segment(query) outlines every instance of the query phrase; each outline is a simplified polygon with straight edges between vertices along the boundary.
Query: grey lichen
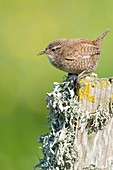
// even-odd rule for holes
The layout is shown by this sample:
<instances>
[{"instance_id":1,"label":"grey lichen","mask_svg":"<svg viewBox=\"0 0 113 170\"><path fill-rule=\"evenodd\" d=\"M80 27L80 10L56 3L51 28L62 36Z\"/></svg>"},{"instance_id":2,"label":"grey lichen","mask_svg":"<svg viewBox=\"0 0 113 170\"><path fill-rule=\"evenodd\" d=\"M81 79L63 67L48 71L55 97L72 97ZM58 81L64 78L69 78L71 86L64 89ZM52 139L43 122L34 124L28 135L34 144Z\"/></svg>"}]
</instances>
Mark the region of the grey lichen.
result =
<instances>
[{"instance_id":1,"label":"grey lichen","mask_svg":"<svg viewBox=\"0 0 113 170\"><path fill-rule=\"evenodd\" d=\"M80 129L83 124L85 123L85 129L87 132L89 134L93 132L97 132L97 131L102 129L106 124L108 120L113 114L112 109L113 111L113 107L111 107L110 111L110 113L108 109L101 110L101 106L98 110L97 108L97 113L87 114L83 112L79 103L78 98L75 94L74 91L74 86L75 76L71 75L73 76L68 77L61 83L54 83L54 87L51 93L48 93L46 98L47 106L48 110L49 108L48 119L50 123L50 132L44 135L43 135L39 138L39 142L42 143L42 149L44 156L44 157L40 162L39 164L34 167L37 168L37 167L42 170L72 170L74 169L74 165L78 162L79 158L79 154L77 150L77 146L75 146L75 137L76 131ZM92 170L90 169L96 170L96 169L95 165L91 165L85 169ZM79 121L79 125L78 127L78 123Z\"/></svg>"},{"instance_id":2,"label":"grey lichen","mask_svg":"<svg viewBox=\"0 0 113 170\"><path fill-rule=\"evenodd\" d=\"M86 167L81 170L103 170L103 168L98 168L94 165L92 164L88 167Z\"/></svg>"},{"instance_id":3,"label":"grey lichen","mask_svg":"<svg viewBox=\"0 0 113 170\"><path fill-rule=\"evenodd\" d=\"M81 112L77 98L74 93L74 76L70 76L72 77L68 79L62 83L54 83L54 88L52 92L48 94L47 95L46 99L47 103L47 107L49 110L48 118L51 123L50 127L51 131L51 132L47 134L40 137L38 141L42 143L44 158L38 165L39 169L50 170L69 170L73 169L73 166L76 161L78 161L78 153L74 144L75 135L76 131L77 119L81 116Z\"/></svg>"},{"instance_id":4,"label":"grey lichen","mask_svg":"<svg viewBox=\"0 0 113 170\"><path fill-rule=\"evenodd\" d=\"M88 134L93 133L91 132L96 132L97 134L98 130L102 130L106 125L111 117L113 117L113 113L112 110L113 108L111 104L110 104L108 108L104 108L103 110L100 106L97 108L97 111L86 115L85 117L81 118L82 123L85 122L86 124L86 128L85 128Z\"/></svg>"}]
</instances>

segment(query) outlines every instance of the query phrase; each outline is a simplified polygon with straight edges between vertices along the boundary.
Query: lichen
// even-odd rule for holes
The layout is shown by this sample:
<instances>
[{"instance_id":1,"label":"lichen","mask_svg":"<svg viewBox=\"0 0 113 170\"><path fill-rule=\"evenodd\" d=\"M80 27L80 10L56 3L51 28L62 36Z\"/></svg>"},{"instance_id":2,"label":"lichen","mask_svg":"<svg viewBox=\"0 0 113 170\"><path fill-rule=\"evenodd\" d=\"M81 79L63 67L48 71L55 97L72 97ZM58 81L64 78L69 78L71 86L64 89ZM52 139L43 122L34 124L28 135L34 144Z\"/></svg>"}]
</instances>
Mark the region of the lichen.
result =
<instances>
[{"instance_id":1,"label":"lichen","mask_svg":"<svg viewBox=\"0 0 113 170\"><path fill-rule=\"evenodd\" d=\"M103 128L107 123L109 119L109 118L113 116L113 103L111 100L109 103L109 108L101 109L101 106L98 107L96 112L89 114L90 113L85 113L83 112L78 100L81 94L82 93L79 93L79 97L75 95L74 89L76 88L74 86L75 76L71 75L71 76L66 78L62 83L54 83L54 87L51 93L48 93L46 98L47 106L47 107L49 111L48 115L48 119L50 123L50 132L44 135L40 135L39 141L42 145L42 150L44 155L44 159L40 160L39 164L35 166L35 170L37 167L41 170L73 170L74 166L79 160L79 154L77 148L77 146L75 146L75 138L77 130L79 130L85 123L85 129L88 134L92 133L93 132L95 133ZM87 86L82 95L82 96L86 95L89 99L90 91L90 86ZM99 170L101 169L95 167L95 165L91 165L88 167L84 168L84 170ZM79 129L77 127L77 123L80 122L79 127ZM88 95L85 94L87 93Z\"/></svg>"},{"instance_id":2,"label":"lichen","mask_svg":"<svg viewBox=\"0 0 113 170\"><path fill-rule=\"evenodd\" d=\"M63 83L54 83L54 88L52 92L47 94L46 100L47 102L47 107L49 110L48 119L51 123L50 128L51 132L45 135L43 135L39 138L39 142L43 143L42 144L44 159L42 159L38 165L39 169L48 170L69 170L73 169L74 163L79 160L78 159L78 153L75 146L74 142L76 130L76 126L78 117L80 117L81 113L77 96L75 96L74 89L74 76L71 76L71 78L67 78Z\"/></svg>"},{"instance_id":3,"label":"lichen","mask_svg":"<svg viewBox=\"0 0 113 170\"><path fill-rule=\"evenodd\" d=\"M91 85L93 87L95 87L96 85L93 81Z\"/></svg>"},{"instance_id":4,"label":"lichen","mask_svg":"<svg viewBox=\"0 0 113 170\"><path fill-rule=\"evenodd\" d=\"M113 117L113 111L110 109L113 109L113 105L112 108L109 104L109 108L105 108L103 109L99 106L96 111L97 112L90 113L92 114L87 114L85 117L81 118L81 122L85 122L84 123L86 122L86 126L85 128L88 134L93 133L91 132L95 132L97 133L98 131L103 129L107 124L110 118Z\"/></svg>"},{"instance_id":5,"label":"lichen","mask_svg":"<svg viewBox=\"0 0 113 170\"><path fill-rule=\"evenodd\" d=\"M84 98L89 101L91 102L95 102L95 97L94 96L90 94L90 84L88 84L84 85L84 86L79 88L78 92L79 100L82 100Z\"/></svg>"},{"instance_id":6,"label":"lichen","mask_svg":"<svg viewBox=\"0 0 113 170\"><path fill-rule=\"evenodd\" d=\"M112 101L113 99L113 93L110 98L111 98Z\"/></svg>"},{"instance_id":7,"label":"lichen","mask_svg":"<svg viewBox=\"0 0 113 170\"><path fill-rule=\"evenodd\" d=\"M94 165L92 164L88 167L86 167L81 170L103 170L103 168L98 168Z\"/></svg>"},{"instance_id":8,"label":"lichen","mask_svg":"<svg viewBox=\"0 0 113 170\"><path fill-rule=\"evenodd\" d=\"M98 86L100 88L104 87L105 88L106 88L108 84L107 81L103 80L101 81L100 82Z\"/></svg>"}]
</instances>

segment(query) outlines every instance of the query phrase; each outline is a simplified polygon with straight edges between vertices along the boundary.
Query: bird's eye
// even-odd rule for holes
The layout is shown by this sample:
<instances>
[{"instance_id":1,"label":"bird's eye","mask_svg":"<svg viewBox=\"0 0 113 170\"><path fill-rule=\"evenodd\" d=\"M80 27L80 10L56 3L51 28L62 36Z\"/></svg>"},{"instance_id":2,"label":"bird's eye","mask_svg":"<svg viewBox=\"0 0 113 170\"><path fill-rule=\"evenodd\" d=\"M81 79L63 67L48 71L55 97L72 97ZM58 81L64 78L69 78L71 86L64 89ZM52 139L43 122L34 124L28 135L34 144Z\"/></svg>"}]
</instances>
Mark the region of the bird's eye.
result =
<instances>
[{"instance_id":1,"label":"bird's eye","mask_svg":"<svg viewBox=\"0 0 113 170\"><path fill-rule=\"evenodd\" d=\"M58 46L53 46L55 47L51 48L51 52L52 50L53 52L61 48L61 45L56 45Z\"/></svg>"},{"instance_id":2,"label":"bird's eye","mask_svg":"<svg viewBox=\"0 0 113 170\"><path fill-rule=\"evenodd\" d=\"M55 48L50 49L54 52L55 50Z\"/></svg>"}]
</instances>

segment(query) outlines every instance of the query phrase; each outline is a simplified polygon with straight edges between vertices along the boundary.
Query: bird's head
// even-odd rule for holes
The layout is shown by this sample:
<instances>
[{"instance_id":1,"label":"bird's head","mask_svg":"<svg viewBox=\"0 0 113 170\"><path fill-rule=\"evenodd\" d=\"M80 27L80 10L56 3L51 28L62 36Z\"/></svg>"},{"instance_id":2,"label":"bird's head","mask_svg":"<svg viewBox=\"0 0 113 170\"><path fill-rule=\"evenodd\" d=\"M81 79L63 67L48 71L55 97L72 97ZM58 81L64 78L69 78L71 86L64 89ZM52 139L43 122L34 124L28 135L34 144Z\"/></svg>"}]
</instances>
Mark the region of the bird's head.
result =
<instances>
[{"instance_id":1,"label":"bird's head","mask_svg":"<svg viewBox=\"0 0 113 170\"><path fill-rule=\"evenodd\" d=\"M46 54L49 58L52 57L56 56L57 54L61 52L61 45L62 47L61 41L57 40L52 42L51 42L44 51L41 52L37 55L41 55Z\"/></svg>"}]
</instances>

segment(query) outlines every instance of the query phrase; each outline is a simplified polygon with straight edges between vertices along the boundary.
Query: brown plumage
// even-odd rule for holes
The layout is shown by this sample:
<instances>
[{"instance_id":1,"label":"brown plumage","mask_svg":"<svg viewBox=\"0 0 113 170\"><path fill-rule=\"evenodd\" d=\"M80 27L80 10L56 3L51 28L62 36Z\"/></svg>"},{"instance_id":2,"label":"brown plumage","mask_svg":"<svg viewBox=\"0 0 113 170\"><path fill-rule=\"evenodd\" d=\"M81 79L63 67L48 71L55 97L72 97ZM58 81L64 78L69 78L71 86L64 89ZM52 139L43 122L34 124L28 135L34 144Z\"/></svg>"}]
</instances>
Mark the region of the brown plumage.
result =
<instances>
[{"instance_id":1,"label":"brown plumage","mask_svg":"<svg viewBox=\"0 0 113 170\"><path fill-rule=\"evenodd\" d=\"M56 40L50 43L45 50L39 53L39 55L46 54L48 57L52 65L59 69L69 73L78 74L87 73L91 72L95 70L98 62L101 51L101 44L103 39L109 31L109 29L108 29L102 33L97 39L92 41L87 39L82 38L68 39L64 39Z\"/></svg>"}]
</instances>

